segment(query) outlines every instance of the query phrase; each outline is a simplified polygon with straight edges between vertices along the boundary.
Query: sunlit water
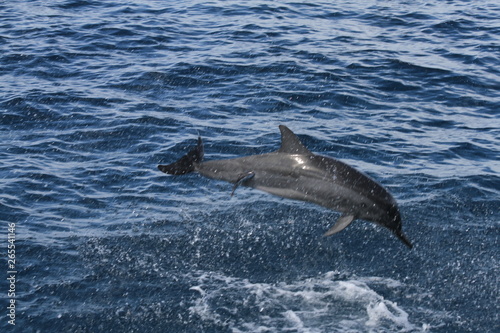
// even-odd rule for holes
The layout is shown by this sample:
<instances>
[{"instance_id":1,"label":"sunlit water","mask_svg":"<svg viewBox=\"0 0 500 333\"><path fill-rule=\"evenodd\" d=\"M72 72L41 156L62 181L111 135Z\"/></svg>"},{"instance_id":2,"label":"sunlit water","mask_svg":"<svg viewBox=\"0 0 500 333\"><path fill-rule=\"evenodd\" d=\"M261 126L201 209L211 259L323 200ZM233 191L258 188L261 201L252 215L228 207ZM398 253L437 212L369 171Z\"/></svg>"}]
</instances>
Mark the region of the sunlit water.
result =
<instances>
[{"instance_id":1,"label":"sunlit water","mask_svg":"<svg viewBox=\"0 0 500 333\"><path fill-rule=\"evenodd\" d=\"M0 137L0 208L3 230L2 256L7 258L7 223L16 223L16 326L8 324L7 267L2 272L0 326L2 331L33 332L499 332L500 107L500 5L495 1L345 1L312 3L256 1L233 2L79 1L17 1L0 4ZM358 220L341 233L327 238L320 237L340 214L311 204L278 198L242 187L231 199L231 185L196 176L170 177L158 172L156 164L173 162L193 146L198 135L203 136L206 160L270 152L280 148L279 123L289 126L312 151L343 160L374 177L391 191L400 204L404 231L416 246L410 251L386 230Z\"/></svg>"}]
</instances>

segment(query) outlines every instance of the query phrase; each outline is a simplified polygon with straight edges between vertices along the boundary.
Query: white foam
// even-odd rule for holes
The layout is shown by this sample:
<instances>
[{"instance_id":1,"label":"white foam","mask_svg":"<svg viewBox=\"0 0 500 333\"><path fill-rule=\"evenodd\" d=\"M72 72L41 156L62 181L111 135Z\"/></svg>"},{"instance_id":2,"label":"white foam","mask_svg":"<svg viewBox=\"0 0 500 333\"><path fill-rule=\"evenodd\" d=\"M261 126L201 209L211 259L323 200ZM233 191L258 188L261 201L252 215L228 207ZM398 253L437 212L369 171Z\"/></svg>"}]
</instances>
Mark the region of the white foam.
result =
<instances>
[{"instance_id":1,"label":"white foam","mask_svg":"<svg viewBox=\"0 0 500 333\"><path fill-rule=\"evenodd\" d=\"M395 280L376 277L354 278L347 280L339 280L339 272L329 272L316 277L285 283L272 284L266 283L253 283L248 280L231 277L217 273L205 273L201 272L194 276L196 283L191 289L199 292L200 296L189 309L192 314L212 323L225 325L235 333L252 332L304 332L302 333L365 331L402 331L423 330L425 324L420 323L422 330L410 322L408 313L394 302L386 299L373 290L365 281L373 281L377 284L384 284L386 288L401 288L403 284Z\"/></svg>"},{"instance_id":2,"label":"white foam","mask_svg":"<svg viewBox=\"0 0 500 333\"><path fill-rule=\"evenodd\" d=\"M198 291L201 297L196 300L194 305L189 308L190 312L199 316L202 320L207 321L212 321L215 323L220 323L220 316L212 311L209 304L206 300L206 294L204 290L199 286L194 286L189 289L191 290Z\"/></svg>"},{"instance_id":3,"label":"white foam","mask_svg":"<svg viewBox=\"0 0 500 333\"><path fill-rule=\"evenodd\" d=\"M366 323L369 326L378 326L382 320L388 320L403 328L407 331L411 330L413 327L408 320L408 314L400 308L394 303L386 300L381 302L370 303L367 307L367 312L369 319Z\"/></svg>"},{"instance_id":4,"label":"white foam","mask_svg":"<svg viewBox=\"0 0 500 333\"><path fill-rule=\"evenodd\" d=\"M302 330L304 329L304 325L302 321L298 315L293 311L292 310L288 310L284 312L283 315L287 321L291 324L293 324L291 326L296 329Z\"/></svg>"}]
</instances>

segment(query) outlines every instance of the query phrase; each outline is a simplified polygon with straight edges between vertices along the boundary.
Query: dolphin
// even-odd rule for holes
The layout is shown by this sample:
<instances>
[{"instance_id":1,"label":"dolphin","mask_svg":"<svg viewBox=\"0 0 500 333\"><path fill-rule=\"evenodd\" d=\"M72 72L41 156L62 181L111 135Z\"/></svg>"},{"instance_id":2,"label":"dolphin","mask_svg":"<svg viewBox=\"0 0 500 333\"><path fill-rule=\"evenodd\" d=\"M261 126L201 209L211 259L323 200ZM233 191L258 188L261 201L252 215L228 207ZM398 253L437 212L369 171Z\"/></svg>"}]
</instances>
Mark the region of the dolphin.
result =
<instances>
[{"instance_id":1,"label":"dolphin","mask_svg":"<svg viewBox=\"0 0 500 333\"><path fill-rule=\"evenodd\" d=\"M203 176L213 179L225 181L234 184L232 194L240 185L254 188L275 195L286 198L309 202L343 213L336 222L323 236L329 236L339 232L345 228L356 219L360 219L373 222L390 230L407 246L411 249L413 245L403 233L400 213L396 201L385 188L365 174L338 160L312 153L304 146L296 135L284 125L280 125L281 139L281 146L279 150L269 153L230 159L216 160L203 162L204 151L201 137L198 137L197 146L176 162L168 165L158 165L159 170L165 173L173 175L181 175L196 171Z\"/></svg>"}]
</instances>

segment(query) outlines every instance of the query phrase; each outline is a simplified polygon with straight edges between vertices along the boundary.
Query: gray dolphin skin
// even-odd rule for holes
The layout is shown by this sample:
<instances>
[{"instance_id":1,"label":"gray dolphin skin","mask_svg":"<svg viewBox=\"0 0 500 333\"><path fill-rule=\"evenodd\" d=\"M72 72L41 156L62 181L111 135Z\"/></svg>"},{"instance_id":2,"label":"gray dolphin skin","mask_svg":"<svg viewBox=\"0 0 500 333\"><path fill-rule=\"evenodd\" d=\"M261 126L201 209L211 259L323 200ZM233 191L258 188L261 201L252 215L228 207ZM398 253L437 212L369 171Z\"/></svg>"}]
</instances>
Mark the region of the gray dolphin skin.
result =
<instances>
[{"instance_id":1,"label":"gray dolphin skin","mask_svg":"<svg viewBox=\"0 0 500 333\"><path fill-rule=\"evenodd\" d=\"M389 229L408 247L412 249L412 244L402 232L401 218L396 201L386 189L363 173L344 163L335 159L314 154L307 149L293 132L284 125L280 125L281 137L281 148L275 152L238 158L203 162L204 151L201 137L199 137L197 146L176 162L168 165L158 165L159 170L167 174L180 175L195 172L212 179L221 180L234 184L232 195L239 185L250 187L275 195L286 198L310 202L342 213L339 219L324 235L329 236L341 231L356 219L360 219L373 222Z\"/></svg>"}]
</instances>

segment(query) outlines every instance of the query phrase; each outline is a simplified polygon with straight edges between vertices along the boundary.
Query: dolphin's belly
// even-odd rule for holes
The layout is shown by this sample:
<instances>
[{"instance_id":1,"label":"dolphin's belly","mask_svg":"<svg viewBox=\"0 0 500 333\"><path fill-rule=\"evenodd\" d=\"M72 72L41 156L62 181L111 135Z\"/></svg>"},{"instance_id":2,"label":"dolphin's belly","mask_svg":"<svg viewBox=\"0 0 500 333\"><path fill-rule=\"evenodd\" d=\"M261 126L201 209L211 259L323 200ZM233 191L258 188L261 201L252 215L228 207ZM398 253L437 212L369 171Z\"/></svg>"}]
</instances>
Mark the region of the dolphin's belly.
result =
<instances>
[{"instance_id":1,"label":"dolphin's belly","mask_svg":"<svg viewBox=\"0 0 500 333\"><path fill-rule=\"evenodd\" d=\"M369 198L345 186L343 186L331 180L326 179L320 180L295 178L295 180L283 179L283 182L271 184L266 182L260 184L256 181L249 184L252 187L265 192L282 197L297 200L313 203L324 207L330 209L344 213L354 214L360 218L371 219L382 212L381 207Z\"/></svg>"}]
</instances>

